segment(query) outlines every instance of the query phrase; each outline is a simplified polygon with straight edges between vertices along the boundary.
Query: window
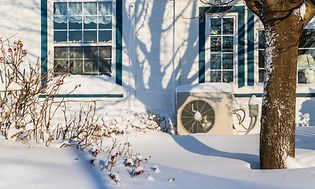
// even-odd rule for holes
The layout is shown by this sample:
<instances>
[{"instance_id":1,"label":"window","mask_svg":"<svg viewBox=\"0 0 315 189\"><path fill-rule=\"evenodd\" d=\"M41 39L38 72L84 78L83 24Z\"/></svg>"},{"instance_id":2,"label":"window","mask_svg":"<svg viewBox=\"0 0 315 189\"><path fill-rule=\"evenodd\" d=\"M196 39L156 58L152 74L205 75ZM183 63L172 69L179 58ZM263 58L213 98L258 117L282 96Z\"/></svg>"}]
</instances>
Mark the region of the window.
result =
<instances>
[{"instance_id":1,"label":"window","mask_svg":"<svg viewBox=\"0 0 315 189\"><path fill-rule=\"evenodd\" d=\"M221 18L211 18L210 21L210 61L210 82L223 82L228 83L234 81L234 45L233 47L234 41L234 17L225 17Z\"/></svg>"},{"instance_id":2,"label":"window","mask_svg":"<svg viewBox=\"0 0 315 189\"><path fill-rule=\"evenodd\" d=\"M315 60L314 62L315 56L315 29L304 29L300 39L299 50L299 55L297 60L298 64L298 83L311 84L315 84ZM259 35L258 52L258 74L259 82L263 82L264 76L264 57L265 47L264 30L259 30L258 35Z\"/></svg>"},{"instance_id":3,"label":"window","mask_svg":"<svg viewBox=\"0 0 315 189\"><path fill-rule=\"evenodd\" d=\"M112 1L105 0L107 1L97 0L99 1L65 2L55 2L53 14L54 14L53 23L54 34L53 38L54 42L54 63L55 73L88 74L97 75L104 74L109 75L111 74L112 52Z\"/></svg>"}]
</instances>

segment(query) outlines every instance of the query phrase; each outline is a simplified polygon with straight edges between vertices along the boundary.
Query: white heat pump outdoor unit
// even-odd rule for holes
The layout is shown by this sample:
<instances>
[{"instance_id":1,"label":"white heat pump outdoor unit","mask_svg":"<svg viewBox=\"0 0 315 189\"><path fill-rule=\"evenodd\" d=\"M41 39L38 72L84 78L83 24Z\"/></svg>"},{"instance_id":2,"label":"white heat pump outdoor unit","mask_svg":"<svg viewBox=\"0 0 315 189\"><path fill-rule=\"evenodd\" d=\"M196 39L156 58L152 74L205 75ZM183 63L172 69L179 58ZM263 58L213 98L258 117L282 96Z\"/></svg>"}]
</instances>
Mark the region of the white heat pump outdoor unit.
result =
<instances>
[{"instance_id":1,"label":"white heat pump outdoor unit","mask_svg":"<svg viewBox=\"0 0 315 189\"><path fill-rule=\"evenodd\" d=\"M177 117L177 131L179 135L183 135L196 133L200 133L229 135L233 135L232 106L232 102L233 88L231 84L219 83L205 83L191 86L180 86L176 88L176 95Z\"/></svg>"}]
</instances>

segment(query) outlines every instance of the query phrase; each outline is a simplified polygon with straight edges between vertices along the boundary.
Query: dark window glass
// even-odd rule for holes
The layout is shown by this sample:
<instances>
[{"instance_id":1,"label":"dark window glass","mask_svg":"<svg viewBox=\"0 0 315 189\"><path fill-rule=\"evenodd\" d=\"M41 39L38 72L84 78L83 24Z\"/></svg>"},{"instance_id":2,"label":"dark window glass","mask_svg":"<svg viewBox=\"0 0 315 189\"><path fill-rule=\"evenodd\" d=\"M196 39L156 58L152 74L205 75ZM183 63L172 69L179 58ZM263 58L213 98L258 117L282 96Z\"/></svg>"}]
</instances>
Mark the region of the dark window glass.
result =
<instances>
[{"instance_id":1,"label":"dark window glass","mask_svg":"<svg viewBox=\"0 0 315 189\"><path fill-rule=\"evenodd\" d=\"M211 54L210 63L210 68L213 69L221 69L221 54L219 53L213 53Z\"/></svg>"},{"instance_id":2,"label":"dark window glass","mask_svg":"<svg viewBox=\"0 0 315 189\"><path fill-rule=\"evenodd\" d=\"M232 82L233 82L233 71L224 71L223 74L223 82L227 83Z\"/></svg>"},{"instance_id":3,"label":"dark window glass","mask_svg":"<svg viewBox=\"0 0 315 189\"><path fill-rule=\"evenodd\" d=\"M315 29L304 29L302 35L300 39L299 48L315 48Z\"/></svg>"},{"instance_id":4,"label":"dark window glass","mask_svg":"<svg viewBox=\"0 0 315 189\"><path fill-rule=\"evenodd\" d=\"M232 18L223 18L223 34L232 34L233 36L234 23L234 19Z\"/></svg>"},{"instance_id":5,"label":"dark window glass","mask_svg":"<svg viewBox=\"0 0 315 189\"><path fill-rule=\"evenodd\" d=\"M87 42L93 43L97 42L97 31L84 31L84 41Z\"/></svg>"},{"instance_id":6,"label":"dark window glass","mask_svg":"<svg viewBox=\"0 0 315 189\"><path fill-rule=\"evenodd\" d=\"M211 21L211 35L220 35L221 33L221 18L212 18Z\"/></svg>"},{"instance_id":7,"label":"dark window glass","mask_svg":"<svg viewBox=\"0 0 315 189\"><path fill-rule=\"evenodd\" d=\"M233 69L233 54L231 53L224 53L223 56L223 69Z\"/></svg>"},{"instance_id":8,"label":"dark window glass","mask_svg":"<svg viewBox=\"0 0 315 189\"><path fill-rule=\"evenodd\" d=\"M70 31L69 34L69 41L73 41L80 42L82 41L82 32L80 31Z\"/></svg>"},{"instance_id":9,"label":"dark window glass","mask_svg":"<svg viewBox=\"0 0 315 189\"><path fill-rule=\"evenodd\" d=\"M221 82L221 71L211 71L210 74L210 82Z\"/></svg>"},{"instance_id":10,"label":"dark window glass","mask_svg":"<svg viewBox=\"0 0 315 189\"><path fill-rule=\"evenodd\" d=\"M67 40L67 32L65 31L55 31L54 34L54 41L57 42L66 42Z\"/></svg>"},{"instance_id":11,"label":"dark window glass","mask_svg":"<svg viewBox=\"0 0 315 189\"><path fill-rule=\"evenodd\" d=\"M258 31L259 41L258 48L261 49L265 49L265 31L264 30L260 30Z\"/></svg>"},{"instance_id":12,"label":"dark window glass","mask_svg":"<svg viewBox=\"0 0 315 189\"><path fill-rule=\"evenodd\" d=\"M226 52L233 52L233 36L224 36L223 39L223 46L222 50Z\"/></svg>"},{"instance_id":13,"label":"dark window glass","mask_svg":"<svg viewBox=\"0 0 315 189\"><path fill-rule=\"evenodd\" d=\"M112 31L111 30L109 31L99 31L99 42L110 42L112 39Z\"/></svg>"}]
</instances>

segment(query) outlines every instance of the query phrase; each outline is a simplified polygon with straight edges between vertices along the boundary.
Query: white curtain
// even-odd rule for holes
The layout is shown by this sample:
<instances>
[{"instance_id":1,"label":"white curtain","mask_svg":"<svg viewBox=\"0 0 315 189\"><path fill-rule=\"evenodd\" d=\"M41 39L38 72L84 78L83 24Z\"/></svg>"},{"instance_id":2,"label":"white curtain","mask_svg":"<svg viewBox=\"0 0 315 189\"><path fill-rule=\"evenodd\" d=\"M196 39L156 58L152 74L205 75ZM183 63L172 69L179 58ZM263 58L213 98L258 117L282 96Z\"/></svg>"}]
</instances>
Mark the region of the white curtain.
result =
<instances>
[{"instance_id":1,"label":"white curtain","mask_svg":"<svg viewBox=\"0 0 315 189\"><path fill-rule=\"evenodd\" d=\"M57 23L67 23L67 17L70 21L68 22L81 24L82 22L82 3L78 2L71 2L73 3L69 3L69 7L67 10L67 3L55 3L54 17L54 21ZM100 2L99 4L98 13L99 17L98 18L98 22L101 24L108 24L112 22L112 6L111 2ZM97 4L95 3L84 3L83 6L83 11L85 15L94 15L92 16L86 16L84 19L84 23L87 24L94 22L92 23L97 23Z\"/></svg>"},{"instance_id":2,"label":"white curtain","mask_svg":"<svg viewBox=\"0 0 315 189\"><path fill-rule=\"evenodd\" d=\"M112 22L112 3L110 2L102 2L100 3L99 4L99 13L98 11L99 19L99 23L102 24L108 24Z\"/></svg>"},{"instance_id":3,"label":"white curtain","mask_svg":"<svg viewBox=\"0 0 315 189\"><path fill-rule=\"evenodd\" d=\"M67 3L55 3L54 6L54 15L58 15L56 16L63 15L67 15Z\"/></svg>"},{"instance_id":4,"label":"white curtain","mask_svg":"<svg viewBox=\"0 0 315 189\"><path fill-rule=\"evenodd\" d=\"M97 4L95 3L85 3L83 4L84 14L87 15L96 15L97 13Z\"/></svg>"}]
</instances>

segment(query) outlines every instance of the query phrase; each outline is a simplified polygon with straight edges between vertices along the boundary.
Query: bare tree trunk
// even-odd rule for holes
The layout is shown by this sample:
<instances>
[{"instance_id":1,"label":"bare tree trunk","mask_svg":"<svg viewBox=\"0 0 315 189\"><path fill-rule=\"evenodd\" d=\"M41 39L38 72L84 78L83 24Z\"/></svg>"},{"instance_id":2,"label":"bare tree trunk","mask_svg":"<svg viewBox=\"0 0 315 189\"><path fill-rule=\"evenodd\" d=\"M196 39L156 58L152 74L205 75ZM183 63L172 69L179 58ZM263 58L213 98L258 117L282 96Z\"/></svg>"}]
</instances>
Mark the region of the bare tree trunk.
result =
<instances>
[{"instance_id":1,"label":"bare tree trunk","mask_svg":"<svg viewBox=\"0 0 315 189\"><path fill-rule=\"evenodd\" d=\"M303 22L298 16L293 13L288 17L279 21L265 23L266 38L265 81L262 110L260 141L260 165L262 169L280 169L285 168L285 160L288 156L295 157L295 108L296 100L295 96L296 92L297 74L297 62L299 38L303 28Z\"/></svg>"}]
</instances>

